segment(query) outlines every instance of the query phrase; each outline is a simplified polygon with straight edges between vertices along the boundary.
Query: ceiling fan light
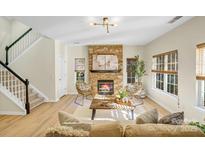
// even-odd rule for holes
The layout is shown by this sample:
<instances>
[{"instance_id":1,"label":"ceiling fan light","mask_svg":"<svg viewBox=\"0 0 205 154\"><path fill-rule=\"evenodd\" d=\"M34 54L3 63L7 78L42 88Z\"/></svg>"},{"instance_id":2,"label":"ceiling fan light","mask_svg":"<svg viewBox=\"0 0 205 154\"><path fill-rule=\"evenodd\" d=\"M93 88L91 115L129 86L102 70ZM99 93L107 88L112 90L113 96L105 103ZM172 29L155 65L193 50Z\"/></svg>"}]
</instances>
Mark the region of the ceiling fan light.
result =
<instances>
[{"instance_id":1,"label":"ceiling fan light","mask_svg":"<svg viewBox=\"0 0 205 154\"><path fill-rule=\"evenodd\" d=\"M103 18L103 22L105 25L109 23L108 19L109 18L105 17Z\"/></svg>"},{"instance_id":2,"label":"ceiling fan light","mask_svg":"<svg viewBox=\"0 0 205 154\"><path fill-rule=\"evenodd\" d=\"M104 27L106 29L107 33L108 35L109 33L109 27L111 26L115 27L119 25L115 24L113 24L109 23L109 21L108 17L104 17L103 20L103 22L101 23L90 23L91 26L95 26L100 25Z\"/></svg>"}]
</instances>

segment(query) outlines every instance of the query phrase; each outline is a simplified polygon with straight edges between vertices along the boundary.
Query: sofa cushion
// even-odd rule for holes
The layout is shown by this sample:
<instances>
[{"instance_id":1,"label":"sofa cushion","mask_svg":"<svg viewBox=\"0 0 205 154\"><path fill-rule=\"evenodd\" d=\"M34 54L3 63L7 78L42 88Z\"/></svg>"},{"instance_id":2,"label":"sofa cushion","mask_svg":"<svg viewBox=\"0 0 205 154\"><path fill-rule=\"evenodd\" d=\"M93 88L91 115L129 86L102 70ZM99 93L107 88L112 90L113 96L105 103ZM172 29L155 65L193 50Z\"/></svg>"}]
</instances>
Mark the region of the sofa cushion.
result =
<instances>
[{"instance_id":1,"label":"sofa cushion","mask_svg":"<svg viewBox=\"0 0 205 154\"><path fill-rule=\"evenodd\" d=\"M90 131L91 129L91 124L87 123L69 123L65 122L61 125L63 126L72 127L74 129L82 130L86 131Z\"/></svg>"},{"instance_id":2,"label":"sofa cushion","mask_svg":"<svg viewBox=\"0 0 205 154\"><path fill-rule=\"evenodd\" d=\"M151 110L150 110L140 115L136 118L136 124L140 124L151 123L157 123L158 121L158 113L157 109L153 109Z\"/></svg>"},{"instance_id":3,"label":"sofa cushion","mask_svg":"<svg viewBox=\"0 0 205 154\"><path fill-rule=\"evenodd\" d=\"M70 114L66 112L62 111L59 111L58 116L60 124L63 125L63 123L66 123L64 122L69 123L79 123L80 121L76 118Z\"/></svg>"},{"instance_id":4,"label":"sofa cushion","mask_svg":"<svg viewBox=\"0 0 205 154\"><path fill-rule=\"evenodd\" d=\"M119 137L123 136L123 130L122 126L118 123L109 123L107 124L96 124L92 125L90 133L91 138L92 137Z\"/></svg>"},{"instance_id":5,"label":"sofa cushion","mask_svg":"<svg viewBox=\"0 0 205 154\"><path fill-rule=\"evenodd\" d=\"M48 128L46 132L46 136L49 137L88 137L89 135L89 131L80 130L78 129L74 129L71 127L64 126L60 126L58 127Z\"/></svg>"},{"instance_id":6,"label":"sofa cushion","mask_svg":"<svg viewBox=\"0 0 205 154\"><path fill-rule=\"evenodd\" d=\"M127 137L198 137L205 136L203 132L198 128L193 126L187 125L177 125L159 124L137 124L135 125L128 125L125 129L124 136Z\"/></svg>"},{"instance_id":7,"label":"sofa cushion","mask_svg":"<svg viewBox=\"0 0 205 154\"><path fill-rule=\"evenodd\" d=\"M179 125L183 124L184 122L184 112L176 112L178 113L173 113L168 115L161 118L158 123L166 124Z\"/></svg>"}]
</instances>

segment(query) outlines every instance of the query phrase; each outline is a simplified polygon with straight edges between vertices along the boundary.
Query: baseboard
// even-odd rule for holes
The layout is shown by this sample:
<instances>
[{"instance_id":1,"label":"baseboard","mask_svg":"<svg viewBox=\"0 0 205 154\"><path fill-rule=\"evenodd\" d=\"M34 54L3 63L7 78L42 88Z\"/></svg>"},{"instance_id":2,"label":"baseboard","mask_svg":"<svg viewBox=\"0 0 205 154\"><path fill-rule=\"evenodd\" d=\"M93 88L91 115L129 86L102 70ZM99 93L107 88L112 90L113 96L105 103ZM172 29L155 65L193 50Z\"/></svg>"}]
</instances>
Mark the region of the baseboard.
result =
<instances>
[{"instance_id":1,"label":"baseboard","mask_svg":"<svg viewBox=\"0 0 205 154\"><path fill-rule=\"evenodd\" d=\"M0 111L0 115L26 115L26 112L22 112L18 111L20 112L14 111Z\"/></svg>"},{"instance_id":2,"label":"baseboard","mask_svg":"<svg viewBox=\"0 0 205 154\"><path fill-rule=\"evenodd\" d=\"M159 105L165 109L170 112L176 112L170 109L168 109L168 107L164 105L164 104L157 100L149 94L147 94L147 97L152 100Z\"/></svg>"},{"instance_id":3,"label":"baseboard","mask_svg":"<svg viewBox=\"0 0 205 154\"><path fill-rule=\"evenodd\" d=\"M55 103L59 101L59 99L54 99L56 100L46 100L43 102L54 102Z\"/></svg>"}]
</instances>

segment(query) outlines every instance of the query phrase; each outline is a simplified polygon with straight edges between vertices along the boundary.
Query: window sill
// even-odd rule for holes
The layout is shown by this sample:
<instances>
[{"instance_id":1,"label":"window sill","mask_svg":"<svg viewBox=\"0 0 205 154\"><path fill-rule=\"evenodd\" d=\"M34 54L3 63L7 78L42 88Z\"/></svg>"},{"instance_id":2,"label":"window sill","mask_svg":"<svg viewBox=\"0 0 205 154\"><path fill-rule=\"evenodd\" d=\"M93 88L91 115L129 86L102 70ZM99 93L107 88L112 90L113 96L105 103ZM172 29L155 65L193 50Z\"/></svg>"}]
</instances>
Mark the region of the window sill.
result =
<instances>
[{"instance_id":1,"label":"window sill","mask_svg":"<svg viewBox=\"0 0 205 154\"><path fill-rule=\"evenodd\" d=\"M152 88L152 90L161 94L163 94L171 98L176 100L177 101L178 100L178 96L171 94L162 90L156 88Z\"/></svg>"},{"instance_id":2,"label":"window sill","mask_svg":"<svg viewBox=\"0 0 205 154\"><path fill-rule=\"evenodd\" d=\"M205 107L203 106L195 106L196 109L201 111L204 112L205 112Z\"/></svg>"}]
</instances>

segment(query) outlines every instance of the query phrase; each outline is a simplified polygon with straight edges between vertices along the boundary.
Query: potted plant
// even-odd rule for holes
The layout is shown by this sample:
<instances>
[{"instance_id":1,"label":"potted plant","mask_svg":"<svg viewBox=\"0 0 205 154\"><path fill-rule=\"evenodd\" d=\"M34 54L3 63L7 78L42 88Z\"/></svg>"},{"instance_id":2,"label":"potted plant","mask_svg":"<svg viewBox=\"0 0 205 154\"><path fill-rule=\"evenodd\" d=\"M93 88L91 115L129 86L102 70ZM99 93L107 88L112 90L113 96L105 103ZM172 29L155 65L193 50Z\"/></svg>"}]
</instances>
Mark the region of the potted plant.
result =
<instances>
[{"instance_id":1,"label":"potted plant","mask_svg":"<svg viewBox=\"0 0 205 154\"><path fill-rule=\"evenodd\" d=\"M188 124L194 126L195 126L199 128L203 131L204 134L205 132L205 124L202 124L198 122L193 122L193 121Z\"/></svg>"},{"instance_id":2,"label":"potted plant","mask_svg":"<svg viewBox=\"0 0 205 154\"><path fill-rule=\"evenodd\" d=\"M135 75L137 79L137 83L140 85L142 85L142 79L145 74L146 70L145 72L145 64L143 60L138 57L140 56L135 56L136 60L136 62L134 64L134 69L133 67L135 74Z\"/></svg>"},{"instance_id":3,"label":"potted plant","mask_svg":"<svg viewBox=\"0 0 205 154\"><path fill-rule=\"evenodd\" d=\"M136 60L137 61L133 64L133 68L132 68L135 74L136 79L137 81L135 85L136 85L138 90L138 95L141 97L139 98L144 98L146 97L146 93L144 87L143 89L142 79L145 74L146 70L145 72L145 64L143 60L139 58L139 54L138 56L135 56Z\"/></svg>"}]
</instances>

